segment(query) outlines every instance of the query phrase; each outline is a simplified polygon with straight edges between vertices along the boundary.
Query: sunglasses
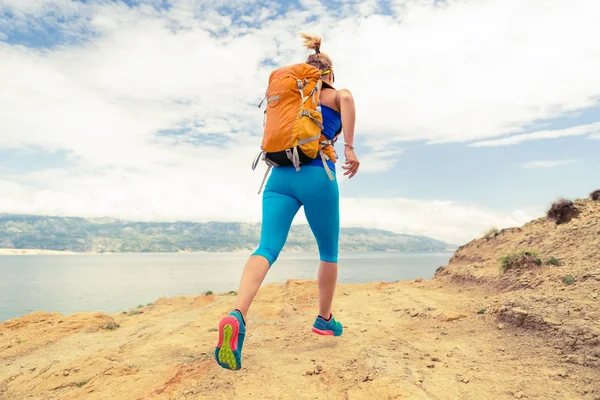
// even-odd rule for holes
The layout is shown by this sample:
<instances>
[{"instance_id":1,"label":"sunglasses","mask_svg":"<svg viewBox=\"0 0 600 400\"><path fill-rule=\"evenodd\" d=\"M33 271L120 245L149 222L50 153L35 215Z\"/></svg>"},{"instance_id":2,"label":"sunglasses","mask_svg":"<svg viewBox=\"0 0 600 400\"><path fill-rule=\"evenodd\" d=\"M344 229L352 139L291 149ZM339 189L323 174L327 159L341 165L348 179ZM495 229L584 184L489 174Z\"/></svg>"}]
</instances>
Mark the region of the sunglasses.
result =
<instances>
[{"instance_id":1,"label":"sunglasses","mask_svg":"<svg viewBox=\"0 0 600 400\"><path fill-rule=\"evenodd\" d=\"M335 75L333 71L334 70L328 69L326 70L321 72L321 75L325 75L329 73L331 73L332 77L332 82L335 83Z\"/></svg>"}]
</instances>

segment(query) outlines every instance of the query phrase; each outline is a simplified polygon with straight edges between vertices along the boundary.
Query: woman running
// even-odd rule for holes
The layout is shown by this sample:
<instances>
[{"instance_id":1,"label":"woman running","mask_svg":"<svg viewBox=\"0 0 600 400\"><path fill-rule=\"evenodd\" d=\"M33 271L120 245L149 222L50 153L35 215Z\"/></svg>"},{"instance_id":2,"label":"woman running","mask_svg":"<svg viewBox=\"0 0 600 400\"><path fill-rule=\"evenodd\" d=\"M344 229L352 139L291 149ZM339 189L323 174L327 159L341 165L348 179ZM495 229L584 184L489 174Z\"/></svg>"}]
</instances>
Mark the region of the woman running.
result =
<instances>
[{"instance_id":1,"label":"woman running","mask_svg":"<svg viewBox=\"0 0 600 400\"><path fill-rule=\"evenodd\" d=\"M234 370L241 369L242 351L246 330L246 317L251 304L270 268L276 261L287 239L292 221L302 205L308 222L317 242L320 256L320 265L318 277L319 299L319 312L311 330L319 335L339 336L343 333L342 325L333 317L332 305L337 279L338 246L340 225L339 206L339 194L335 163L329 159L326 164L334 177L333 181L323 172L324 164L318 156L312 163L302 165L299 171L287 166L274 167L265 187L262 200L262 222L260 243L258 248L246 262L242 275L234 311L222 319L219 325L219 338L215 353L216 360L221 367ZM355 106L352 94L347 89L337 90L332 86L335 79L331 57L320 52L321 37L302 34L304 46L315 51L305 62L321 70L322 87L320 99L322 108L323 124L322 134L331 140L342 131L344 136L345 174L351 179L358 171L359 162L354 151Z\"/></svg>"}]
</instances>

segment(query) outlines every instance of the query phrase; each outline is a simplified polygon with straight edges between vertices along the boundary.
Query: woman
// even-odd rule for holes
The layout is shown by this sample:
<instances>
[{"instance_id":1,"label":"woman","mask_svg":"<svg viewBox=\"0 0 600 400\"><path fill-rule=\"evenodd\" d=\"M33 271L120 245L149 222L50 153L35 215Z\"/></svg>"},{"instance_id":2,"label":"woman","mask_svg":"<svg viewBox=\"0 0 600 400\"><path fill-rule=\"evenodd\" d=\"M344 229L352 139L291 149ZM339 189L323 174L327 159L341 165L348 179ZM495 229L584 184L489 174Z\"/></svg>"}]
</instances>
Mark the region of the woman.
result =
<instances>
[{"instance_id":1,"label":"woman","mask_svg":"<svg viewBox=\"0 0 600 400\"><path fill-rule=\"evenodd\" d=\"M246 331L245 320L250 306L270 268L277 259L285 243L293 220L300 207L304 206L305 215L317 242L320 255L320 267L318 277L319 299L319 312L312 328L313 332L321 335L340 336L343 331L342 326L332 315L332 304L337 278L338 247L340 223L339 210L339 195L335 163L327 160L327 167L331 170L334 180L323 173L324 164L318 157L314 162L302 165L299 171L290 166L274 167L264 190L262 208L263 216L260 245L247 261L241 279L234 311L222 319L219 325L219 338L215 353L216 362L224 368L236 370L241 368L241 354ZM355 105L351 94L347 89L337 90L332 87L335 79L332 62L329 56L320 52L321 37L302 34L305 47L315 50L315 54L310 55L306 62L320 70L322 82L321 101L323 120L322 134L331 140L342 130L344 135L345 175L351 178L358 172L359 164L354 148Z\"/></svg>"}]
</instances>

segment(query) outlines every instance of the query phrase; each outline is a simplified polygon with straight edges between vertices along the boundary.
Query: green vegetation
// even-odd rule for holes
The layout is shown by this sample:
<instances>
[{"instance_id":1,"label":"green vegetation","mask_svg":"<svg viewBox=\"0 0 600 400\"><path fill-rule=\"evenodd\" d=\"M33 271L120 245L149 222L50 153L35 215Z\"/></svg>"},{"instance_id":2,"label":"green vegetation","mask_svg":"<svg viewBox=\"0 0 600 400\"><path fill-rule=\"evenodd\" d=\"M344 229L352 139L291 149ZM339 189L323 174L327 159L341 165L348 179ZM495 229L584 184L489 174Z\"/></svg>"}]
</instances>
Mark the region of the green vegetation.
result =
<instances>
[{"instance_id":1,"label":"green vegetation","mask_svg":"<svg viewBox=\"0 0 600 400\"><path fill-rule=\"evenodd\" d=\"M596 190L591 193L590 192L590 196L591 200L595 201L599 201L600 199L600 189L598 190Z\"/></svg>"},{"instance_id":2,"label":"green vegetation","mask_svg":"<svg viewBox=\"0 0 600 400\"><path fill-rule=\"evenodd\" d=\"M482 306L478 308L477 314L483 315L484 313L485 315L486 309L486 308Z\"/></svg>"},{"instance_id":3,"label":"green vegetation","mask_svg":"<svg viewBox=\"0 0 600 400\"><path fill-rule=\"evenodd\" d=\"M501 270L503 273L511 269L515 269L534 266L538 266L542 265L542 260L538 257L536 252L532 251L525 250L517 253L512 253L504 256L500 258Z\"/></svg>"},{"instance_id":4,"label":"green vegetation","mask_svg":"<svg viewBox=\"0 0 600 400\"><path fill-rule=\"evenodd\" d=\"M89 379L75 383L75 387L76 385L79 389L80 388L84 386L92 380L90 379Z\"/></svg>"},{"instance_id":5,"label":"green vegetation","mask_svg":"<svg viewBox=\"0 0 600 400\"><path fill-rule=\"evenodd\" d=\"M37 249L80 252L157 252L254 250L259 243L260 235L260 224L211 222L205 223L181 222L136 222L105 218L90 219L69 217L54 217L0 214L0 248L29 249ZM383 230L359 228L342 228L340 238L340 251L392 251L415 252L438 252L455 248L455 245L426 237L400 234ZM308 225L293 225L285 248L308 251L316 250L316 243Z\"/></svg>"},{"instance_id":6,"label":"green vegetation","mask_svg":"<svg viewBox=\"0 0 600 400\"><path fill-rule=\"evenodd\" d=\"M562 262L558 259L552 256L545 262L545 265L548 265L557 266L557 267L562 265Z\"/></svg>"},{"instance_id":7,"label":"green vegetation","mask_svg":"<svg viewBox=\"0 0 600 400\"><path fill-rule=\"evenodd\" d=\"M493 227L485 233L484 237L489 238L498 236L500 233L500 231L495 227Z\"/></svg>"},{"instance_id":8,"label":"green vegetation","mask_svg":"<svg viewBox=\"0 0 600 400\"><path fill-rule=\"evenodd\" d=\"M562 277L563 284L564 283L567 285L572 285L575 281L575 280L573 276L574 275L568 274Z\"/></svg>"},{"instance_id":9,"label":"green vegetation","mask_svg":"<svg viewBox=\"0 0 600 400\"><path fill-rule=\"evenodd\" d=\"M214 291L209 290L204 293L206 295L204 296L209 296L215 293L212 292Z\"/></svg>"},{"instance_id":10,"label":"green vegetation","mask_svg":"<svg viewBox=\"0 0 600 400\"><path fill-rule=\"evenodd\" d=\"M106 330L115 330L121 326L117 323L109 322L105 327Z\"/></svg>"}]
</instances>

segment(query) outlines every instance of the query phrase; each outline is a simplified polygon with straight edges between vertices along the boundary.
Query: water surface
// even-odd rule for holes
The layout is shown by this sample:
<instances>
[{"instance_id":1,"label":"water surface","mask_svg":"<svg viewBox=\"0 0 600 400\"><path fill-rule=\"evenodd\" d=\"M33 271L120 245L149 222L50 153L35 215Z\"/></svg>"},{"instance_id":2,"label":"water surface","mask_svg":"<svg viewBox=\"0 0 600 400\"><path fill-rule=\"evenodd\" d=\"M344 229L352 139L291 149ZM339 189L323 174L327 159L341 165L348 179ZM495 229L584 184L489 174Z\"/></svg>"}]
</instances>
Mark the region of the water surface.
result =
<instances>
[{"instance_id":1,"label":"water surface","mask_svg":"<svg viewBox=\"0 0 600 400\"><path fill-rule=\"evenodd\" d=\"M54 311L66 314L84 311L118 312L155 301L159 298L183 295L195 295L209 290L219 293L237 289L247 253L138 254L122 253L118 254L46 255L0 255L0 321L20 316L34 311ZM363 283L375 281L393 281L419 278L430 279L438 267L447 263L453 253L411 253L370 252L340 254L338 283ZM318 268L318 255L314 253L288 253L284 252L268 274L265 283L284 282L288 279L316 279Z\"/></svg>"}]
</instances>

